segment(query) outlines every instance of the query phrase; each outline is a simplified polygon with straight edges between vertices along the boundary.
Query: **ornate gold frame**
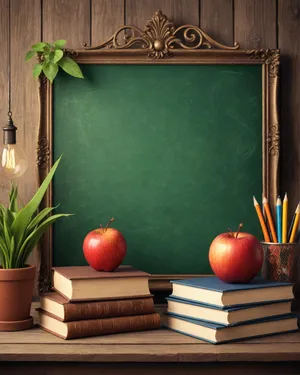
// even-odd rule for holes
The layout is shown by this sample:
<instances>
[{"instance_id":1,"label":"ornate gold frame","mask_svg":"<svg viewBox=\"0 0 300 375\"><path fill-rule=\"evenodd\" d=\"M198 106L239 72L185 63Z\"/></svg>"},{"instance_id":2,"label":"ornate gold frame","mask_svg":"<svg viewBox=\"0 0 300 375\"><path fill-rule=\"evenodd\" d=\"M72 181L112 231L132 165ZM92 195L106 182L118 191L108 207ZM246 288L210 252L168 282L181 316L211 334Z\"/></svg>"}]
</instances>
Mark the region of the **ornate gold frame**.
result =
<instances>
[{"instance_id":1,"label":"ornate gold frame","mask_svg":"<svg viewBox=\"0 0 300 375\"><path fill-rule=\"evenodd\" d=\"M78 63L87 64L207 64L261 64L263 76L262 83L263 101L262 105L263 111L263 145L262 149L263 157L263 192L274 205L277 196L278 182L279 142L278 100L279 50L240 50L237 42L232 46L226 46L218 43L196 26L186 25L177 27L164 15L159 10L147 23L143 30L133 26L125 26L119 29L107 42L95 47L84 46L84 50L68 51ZM37 151L38 178L40 184L49 171L52 165L52 86L45 77L41 75L39 87L40 111L40 121ZM41 260L38 287L39 292L49 291L51 284L52 246L52 233L51 228L42 239L40 255ZM150 284L152 291L167 290L170 286L169 279L191 277L196 275L154 275L151 279ZM52 189L50 186L41 206L51 206L52 200ZM119 43L122 35L123 42Z\"/></svg>"}]
</instances>

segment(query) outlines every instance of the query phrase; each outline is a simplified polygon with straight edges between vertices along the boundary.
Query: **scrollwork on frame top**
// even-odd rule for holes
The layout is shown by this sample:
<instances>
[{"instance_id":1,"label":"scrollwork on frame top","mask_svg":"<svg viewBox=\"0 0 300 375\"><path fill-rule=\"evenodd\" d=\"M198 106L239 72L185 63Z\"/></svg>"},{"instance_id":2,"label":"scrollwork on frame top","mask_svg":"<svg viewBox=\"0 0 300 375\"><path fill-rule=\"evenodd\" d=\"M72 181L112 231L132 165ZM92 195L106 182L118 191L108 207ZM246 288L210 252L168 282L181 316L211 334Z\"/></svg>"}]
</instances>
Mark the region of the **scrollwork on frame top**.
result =
<instances>
[{"instance_id":1,"label":"scrollwork on frame top","mask_svg":"<svg viewBox=\"0 0 300 375\"><path fill-rule=\"evenodd\" d=\"M269 75L271 80L273 80L277 77L279 76L280 53L280 51L276 49L261 49L259 50L250 50L246 51L246 54L250 56L250 59L257 59L268 65L269 65Z\"/></svg>"},{"instance_id":2,"label":"scrollwork on frame top","mask_svg":"<svg viewBox=\"0 0 300 375\"><path fill-rule=\"evenodd\" d=\"M123 49L127 49L133 46L138 46L148 51L148 57L157 59L162 58L167 58L172 56L171 50L180 49L191 50L203 48L218 48L228 50L235 50L239 48L239 44L235 42L234 46L226 46L214 40L199 28L191 25L184 25L177 28L161 11L157 11L151 19L146 24L143 30L133 26L123 26L107 41L100 45L92 47L84 47L88 50L99 50L104 48ZM121 44L120 39L124 39Z\"/></svg>"}]
</instances>

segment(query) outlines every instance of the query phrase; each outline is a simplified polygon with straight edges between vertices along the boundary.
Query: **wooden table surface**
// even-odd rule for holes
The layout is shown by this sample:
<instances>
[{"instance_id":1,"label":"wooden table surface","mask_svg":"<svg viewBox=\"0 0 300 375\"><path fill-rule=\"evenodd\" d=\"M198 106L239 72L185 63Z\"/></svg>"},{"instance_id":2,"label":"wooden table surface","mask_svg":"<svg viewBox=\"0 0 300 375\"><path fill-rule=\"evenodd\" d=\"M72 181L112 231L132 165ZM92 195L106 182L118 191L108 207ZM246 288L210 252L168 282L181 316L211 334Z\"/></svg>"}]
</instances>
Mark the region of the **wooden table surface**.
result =
<instances>
[{"instance_id":1,"label":"wooden table surface","mask_svg":"<svg viewBox=\"0 0 300 375\"><path fill-rule=\"evenodd\" d=\"M121 374L127 374L125 363L136 364L135 368L139 368L143 364L148 363L146 370L139 370L146 374L151 373L152 363L159 364L176 364L177 371L184 363L189 364L189 368L199 372L199 362L208 375L212 363L219 365L223 363L233 375L233 367L238 369L244 361L248 363L245 367L247 371L255 365L270 369L269 365L273 364L273 369L271 373L279 373L279 368L284 368L287 373L300 373L300 332L287 334L230 344L214 345L164 329L152 331L120 334L65 341L36 327L32 330L8 333L0 331L0 361L5 361L0 363L0 370L6 362L10 364L2 374L12 374L6 370L15 368L12 364L22 363L22 369L24 369L24 362L38 366L46 362L54 364L59 368L59 363L63 362L102 363L113 363L116 367L118 362L123 364ZM173 365L172 375L177 374ZM43 370L43 375L52 373ZM27 374L26 370L22 370L22 374ZM182 372L186 374L195 374L191 372ZM82 374L73 370L73 374ZM105 374L110 374L108 367ZM30 375L35 373L30 369ZM63 373L57 370L55 374ZM256 362L250 366L249 362ZM234 363L238 366L229 366ZM87 374L85 369L82 373ZM77 371L81 368L77 366ZM130 370L131 374L135 373ZM91 364L90 368L94 368Z\"/></svg>"}]
</instances>

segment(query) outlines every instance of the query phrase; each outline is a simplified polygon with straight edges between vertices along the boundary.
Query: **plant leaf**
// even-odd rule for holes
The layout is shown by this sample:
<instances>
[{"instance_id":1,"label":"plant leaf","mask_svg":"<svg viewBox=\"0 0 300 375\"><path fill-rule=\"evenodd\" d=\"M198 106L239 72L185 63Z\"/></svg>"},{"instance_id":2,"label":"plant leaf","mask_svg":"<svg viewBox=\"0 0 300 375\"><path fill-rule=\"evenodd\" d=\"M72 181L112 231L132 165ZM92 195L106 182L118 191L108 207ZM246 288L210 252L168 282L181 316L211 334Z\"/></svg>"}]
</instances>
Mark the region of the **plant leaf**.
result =
<instances>
[{"instance_id":1,"label":"plant leaf","mask_svg":"<svg viewBox=\"0 0 300 375\"><path fill-rule=\"evenodd\" d=\"M18 193L18 189L16 185L12 185L12 186L9 197L10 200L9 209L12 212L18 212L18 205L17 201Z\"/></svg>"},{"instance_id":2,"label":"plant leaf","mask_svg":"<svg viewBox=\"0 0 300 375\"><path fill-rule=\"evenodd\" d=\"M52 52L49 52L49 54L45 54L44 55L46 58L47 56L48 55L48 60L45 61L53 61L54 55L54 51L50 51Z\"/></svg>"},{"instance_id":3,"label":"plant leaf","mask_svg":"<svg viewBox=\"0 0 300 375\"><path fill-rule=\"evenodd\" d=\"M4 255L1 249L1 246L0 248L0 266L2 266L2 268L6 268L4 266L5 262Z\"/></svg>"},{"instance_id":4,"label":"plant leaf","mask_svg":"<svg viewBox=\"0 0 300 375\"><path fill-rule=\"evenodd\" d=\"M44 47L43 54L49 54L51 50L51 47L49 43L46 43L46 46Z\"/></svg>"},{"instance_id":5,"label":"plant leaf","mask_svg":"<svg viewBox=\"0 0 300 375\"><path fill-rule=\"evenodd\" d=\"M38 43L37 43L33 45L32 46L31 48L36 52L42 52L44 51L44 47L48 46L46 45L48 44L44 42L40 42Z\"/></svg>"},{"instance_id":6,"label":"plant leaf","mask_svg":"<svg viewBox=\"0 0 300 375\"><path fill-rule=\"evenodd\" d=\"M9 219L5 216L4 215L3 226L4 238L6 245L6 246L9 250L11 239L11 233L9 227L9 222L8 224Z\"/></svg>"},{"instance_id":7,"label":"plant leaf","mask_svg":"<svg viewBox=\"0 0 300 375\"><path fill-rule=\"evenodd\" d=\"M79 66L75 61L68 57L64 57L60 60L58 61L58 65L68 74L77 78L84 78L81 70Z\"/></svg>"},{"instance_id":8,"label":"plant leaf","mask_svg":"<svg viewBox=\"0 0 300 375\"><path fill-rule=\"evenodd\" d=\"M52 210L58 207L57 205L56 207L52 207L43 209L31 222L28 226L27 229L30 230L34 229L37 225L39 225L42 220L48 215L50 214Z\"/></svg>"},{"instance_id":9,"label":"plant leaf","mask_svg":"<svg viewBox=\"0 0 300 375\"><path fill-rule=\"evenodd\" d=\"M31 50L27 52L25 56L25 62L29 61L35 54L36 52L32 50Z\"/></svg>"},{"instance_id":10,"label":"plant leaf","mask_svg":"<svg viewBox=\"0 0 300 375\"><path fill-rule=\"evenodd\" d=\"M11 241L10 248L10 252L9 267L12 269L15 264L14 260L15 250L15 245L14 236L12 236Z\"/></svg>"},{"instance_id":11,"label":"plant leaf","mask_svg":"<svg viewBox=\"0 0 300 375\"><path fill-rule=\"evenodd\" d=\"M65 45L67 41L62 39L63 40L57 40L54 42L54 46L57 48L61 48Z\"/></svg>"},{"instance_id":12,"label":"plant leaf","mask_svg":"<svg viewBox=\"0 0 300 375\"><path fill-rule=\"evenodd\" d=\"M41 73L43 68L42 66L43 65L39 63L35 65L33 69L33 76L35 79L38 78Z\"/></svg>"},{"instance_id":13,"label":"plant leaf","mask_svg":"<svg viewBox=\"0 0 300 375\"><path fill-rule=\"evenodd\" d=\"M63 51L59 49L56 49L54 52L53 60L56 64L63 56Z\"/></svg>"},{"instance_id":14,"label":"plant leaf","mask_svg":"<svg viewBox=\"0 0 300 375\"><path fill-rule=\"evenodd\" d=\"M5 207L1 204L0 205L0 224L3 220L3 216L4 216L6 211Z\"/></svg>"},{"instance_id":15,"label":"plant leaf","mask_svg":"<svg viewBox=\"0 0 300 375\"><path fill-rule=\"evenodd\" d=\"M15 238L15 242L18 249L24 237L25 231L30 222L33 215L37 210L49 185L58 166L62 156L55 162L55 163L34 196L27 205L22 208L18 213L11 227L12 234Z\"/></svg>"},{"instance_id":16,"label":"plant leaf","mask_svg":"<svg viewBox=\"0 0 300 375\"><path fill-rule=\"evenodd\" d=\"M42 67L44 72L46 76L49 80L52 83L58 72L58 68L59 69L57 64L50 61L48 62L44 62Z\"/></svg>"},{"instance_id":17,"label":"plant leaf","mask_svg":"<svg viewBox=\"0 0 300 375\"><path fill-rule=\"evenodd\" d=\"M8 227L9 228L10 228L15 218L13 214L10 210L9 207L6 211L6 223Z\"/></svg>"},{"instance_id":18,"label":"plant leaf","mask_svg":"<svg viewBox=\"0 0 300 375\"><path fill-rule=\"evenodd\" d=\"M13 195L16 193L14 193L15 187L16 186L12 183L9 194L9 203L11 203Z\"/></svg>"},{"instance_id":19,"label":"plant leaf","mask_svg":"<svg viewBox=\"0 0 300 375\"><path fill-rule=\"evenodd\" d=\"M55 214L57 215L53 215L48 218L38 227L28 236L20 248L16 264L20 267L25 264L26 261L31 252L38 242L44 233L58 218L71 216L73 215L67 214Z\"/></svg>"},{"instance_id":20,"label":"plant leaf","mask_svg":"<svg viewBox=\"0 0 300 375\"><path fill-rule=\"evenodd\" d=\"M51 51L50 53L50 50L48 54L48 52L43 53L44 61L45 62L50 62Z\"/></svg>"},{"instance_id":21,"label":"plant leaf","mask_svg":"<svg viewBox=\"0 0 300 375\"><path fill-rule=\"evenodd\" d=\"M9 268L9 253L5 243L2 237L0 237L0 249L4 259L4 264L2 264L2 267L5 268Z\"/></svg>"},{"instance_id":22,"label":"plant leaf","mask_svg":"<svg viewBox=\"0 0 300 375\"><path fill-rule=\"evenodd\" d=\"M4 216L6 212L6 210L3 205L0 204L0 229L3 233L3 224Z\"/></svg>"}]
</instances>

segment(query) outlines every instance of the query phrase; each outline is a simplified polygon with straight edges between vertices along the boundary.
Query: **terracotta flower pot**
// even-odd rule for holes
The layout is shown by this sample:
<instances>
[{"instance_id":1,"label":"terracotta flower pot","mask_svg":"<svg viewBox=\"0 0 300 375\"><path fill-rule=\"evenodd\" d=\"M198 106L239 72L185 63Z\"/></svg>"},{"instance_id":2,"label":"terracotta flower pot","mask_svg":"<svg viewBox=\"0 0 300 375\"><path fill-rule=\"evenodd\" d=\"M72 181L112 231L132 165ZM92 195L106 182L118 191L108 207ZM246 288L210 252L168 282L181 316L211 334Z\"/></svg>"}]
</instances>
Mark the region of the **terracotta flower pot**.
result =
<instances>
[{"instance_id":1,"label":"terracotta flower pot","mask_svg":"<svg viewBox=\"0 0 300 375\"><path fill-rule=\"evenodd\" d=\"M25 268L13 269L0 269L0 331L14 331L32 328L33 321L30 316L30 312L33 293L36 270L36 266L29 266Z\"/></svg>"}]
</instances>

